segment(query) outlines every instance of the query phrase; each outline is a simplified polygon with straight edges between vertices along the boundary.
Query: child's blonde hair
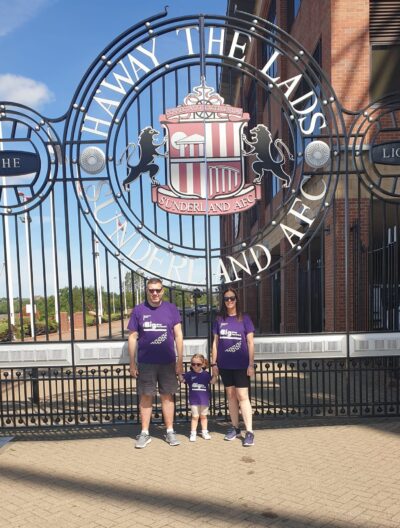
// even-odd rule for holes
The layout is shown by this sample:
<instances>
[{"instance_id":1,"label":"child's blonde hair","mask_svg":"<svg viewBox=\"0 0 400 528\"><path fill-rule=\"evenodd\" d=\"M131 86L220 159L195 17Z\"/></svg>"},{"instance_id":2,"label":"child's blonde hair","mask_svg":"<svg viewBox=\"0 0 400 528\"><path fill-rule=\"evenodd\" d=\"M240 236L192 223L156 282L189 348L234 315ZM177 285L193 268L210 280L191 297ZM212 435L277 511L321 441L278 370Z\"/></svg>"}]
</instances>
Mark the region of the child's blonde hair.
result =
<instances>
[{"instance_id":1,"label":"child's blonde hair","mask_svg":"<svg viewBox=\"0 0 400 528\"><path fill-rule=\"evenodd\" d=\"M198 359L202 361L204 368L207 368L208 366L208 361L203 354L196 353L191 357L191 361L192 363L193 359Z\"/></svg>"}]
</instances>

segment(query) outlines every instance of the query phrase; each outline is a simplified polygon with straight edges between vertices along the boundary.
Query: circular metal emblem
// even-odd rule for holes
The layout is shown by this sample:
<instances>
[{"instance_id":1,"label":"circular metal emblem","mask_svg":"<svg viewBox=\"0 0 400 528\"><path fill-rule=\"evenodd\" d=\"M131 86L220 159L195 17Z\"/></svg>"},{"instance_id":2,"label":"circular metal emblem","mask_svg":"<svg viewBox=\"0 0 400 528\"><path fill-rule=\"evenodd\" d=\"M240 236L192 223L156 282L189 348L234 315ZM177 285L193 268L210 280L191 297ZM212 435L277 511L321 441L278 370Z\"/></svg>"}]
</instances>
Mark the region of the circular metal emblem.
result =
<instances>
[{"instance_id":1,"label":"circular metal emblem","mask_svg":"<svg viewBox=\"0 0 400 528\"><path fill-rule=\"evenodd\" d=\"M333 196L340 166L341 140L344 136L341 111L334 93L315 61L288 35L276 38L281 29L244 17L239 30L227 20L201 16L202 21L191 18L177 26L173 21L161 20L144 21L112 43L93 66L75 99L66 125L70 135L68 155L75 165L73 172L80 206L98 238L132 269L190 287L211 286L240 281L247 275L258 281L261 272L272 273L289 262L307 245L321 223ZM253 64L253 46L269 50L263 65ZM288 63L287 72L279 69L282 55ZM226 31L233 37L225 40Z\"/></svg>"},{"instance_id":2,"label":"circular metal emblem","mask_svg":"<svg viewBox=\"0 0 400 528\"><path fill-rule=\"evenodd\" d=\"M103 152L100 148L96 147L87 147L81 153L79 162L81 167L86 173L91 174L97 174L101 173L105 166L105 156Z\"/></svg>"},{"instance_id":3,"label":"circular metal emblem","mask_svg":"<svg viewBox=\"0 0 400 528\"><path fill-rule=\"evenodd\" d=\"M314 168L319 168L324 166L329 161L330 157L330 151L329 147L326 143L322 141L317 140L311 142L306 146L304 155L306 163L310 166Z\"/></svg>"}]
</instances>

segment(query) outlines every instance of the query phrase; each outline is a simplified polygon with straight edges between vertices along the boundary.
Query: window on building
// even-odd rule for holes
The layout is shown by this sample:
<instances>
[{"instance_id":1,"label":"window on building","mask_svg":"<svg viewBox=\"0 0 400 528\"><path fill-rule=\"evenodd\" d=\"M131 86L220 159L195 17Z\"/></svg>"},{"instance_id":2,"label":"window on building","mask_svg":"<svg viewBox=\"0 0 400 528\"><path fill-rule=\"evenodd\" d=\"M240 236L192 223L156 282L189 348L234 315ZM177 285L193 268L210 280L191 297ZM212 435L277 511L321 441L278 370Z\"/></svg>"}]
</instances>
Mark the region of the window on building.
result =
<instances>
[{"instance_id":1,"label":"window on building","mask_svg":"<svg viewBox=\"0 0 400 528\"><path fill-rule=\"evenodd\" d=\"M310 126L312 117L315 113L320 111L324 113L319 99L321 95L321 89L320 84L312 86L312 78L306 81L303 77L296 92L295 99L305 95L311 91L314 91L318 99L318 102L312 114L307 114L302 126L305 130ZM319 66L322 66L322 43L320 38L317 44L314 51L312 56ZM302 138L301 130L297 130L296 144L301 144ZM313 140L313 134L306 139L306 143ZM317 136L319 132L317 129Z\"/></svg>"},{"instance_id":2,"label":"window on building","mask_svg":"<svg viewBox=\"0 0 400 528\"><path fill-rule=\"evenodd\" d=\"M275 31L272 31L273 35L271 37L268 42L263 42L261 61L262 59L262 66L266 64L275 51L275 41L274 37ZM275 25L277 24L276 0L272 0L268 13L267 18L268 22L270 22ZM275 61L268 73L272 78L277 76L277 62Z\"/></svg>"},{"instance_id":3,"label":"window on building","mask_svg":"<svg viewBox=\"0 0 400 528\"><path fill-rule=\"evenodd\" d=\"M397 1L370 0L370 11L369 30L371 50L371 67L370 90L370 96L372 100L376 100L394 92L399 92L400 86L399 76L400 64L400 13Z\"/></svg>"},{"instance_id":4,"label":"window on building","mask_svg":"<svg viewBox=\"0 0 400 528\"><path fill-rule=\"evenodd\" d=\"M399 93L400 87L399 73L400 69L400 45L387 46L385 45L372 46L371 53L371 73L370 96L373 101L395 92Z\"/></svg>"},{"instance_id":5,"label":"window on building","mask_svg":"<svg viewBox=\"0 0 400 528\"><path fill-rule=\"evenodd\" d=\"M288 27L290 31L290 29L293 23L296 18L300 8L302 0L289 0L288 11Z\"/></svg>"}]
</instances>

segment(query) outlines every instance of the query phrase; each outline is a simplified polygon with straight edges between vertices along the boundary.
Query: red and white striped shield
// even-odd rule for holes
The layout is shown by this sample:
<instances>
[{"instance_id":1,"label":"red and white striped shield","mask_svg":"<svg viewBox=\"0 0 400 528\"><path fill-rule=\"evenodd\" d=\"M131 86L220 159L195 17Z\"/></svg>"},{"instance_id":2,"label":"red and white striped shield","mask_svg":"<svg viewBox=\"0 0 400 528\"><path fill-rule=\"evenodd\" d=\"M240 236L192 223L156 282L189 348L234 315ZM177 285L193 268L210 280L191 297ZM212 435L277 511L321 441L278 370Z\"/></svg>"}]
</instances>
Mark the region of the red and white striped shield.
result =
<instances>
[{"instance_id":1,"label":"red and white striped shield","mask_svg":"<svg viewBox=\"0 0 400 528\"><path fill-rule=\"evenodd\" d=\"M181 197L201 198L228 197L238 193L244 186L244 165L242 151L242 139L243 127L247 125L249 117L242 109L225 104L222 97L211 88L207 86L203 80L201 86L195 87L193 92L186 97L183 104L167 111L165 115L160 116L160 123L166 128L168 139L168 156L169 162L168 183L172 191Z\"/></svg>"},{"instance_id":2,"label":"red and white striped shield","mask_svg":"<svg viewBox=\"0 0 400 528\"><path fill-rule=\"evenodd\" d=\"M243 127L246 121L216 120L212 122L200 122L196 121L175 123L166 122L169 140L169 185L179 195L203 198L213 198L217 196L229 196L236 193L242 188L244 183L243 162L241 151L241 137Z\"/></svg>"}]
</instances>

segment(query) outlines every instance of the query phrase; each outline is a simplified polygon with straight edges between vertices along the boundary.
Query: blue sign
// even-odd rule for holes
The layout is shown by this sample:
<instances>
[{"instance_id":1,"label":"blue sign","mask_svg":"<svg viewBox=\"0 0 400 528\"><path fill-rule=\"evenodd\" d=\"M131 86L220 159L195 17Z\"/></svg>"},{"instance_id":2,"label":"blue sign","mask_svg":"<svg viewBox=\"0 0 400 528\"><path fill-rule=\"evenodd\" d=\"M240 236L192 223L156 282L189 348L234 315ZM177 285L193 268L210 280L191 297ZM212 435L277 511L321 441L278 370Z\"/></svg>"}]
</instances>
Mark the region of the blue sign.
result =
<instances>
[{"instance_id":1,"label":"blue sign","mask_svg":"<svg viewBox=\"0 0 400 528\"><path fill-rule=\"evenodd\" d=\"M376 145L372 146L372 159L374 163L389 165L400 165L400 142L389 142Z\"/></svg>"},{"instance_id":2,"label":"blue sign","mask_svg":"<svg viewBox=\"0 0 400 528\"><path fill-rule=\"evenodd\" d=\"M37 174L40 172L41 163L39 154L23 151L8 150L10 151L0 151L0 177L15 176L21 176L34 173Z\"/></svg>"}]
</instances>

